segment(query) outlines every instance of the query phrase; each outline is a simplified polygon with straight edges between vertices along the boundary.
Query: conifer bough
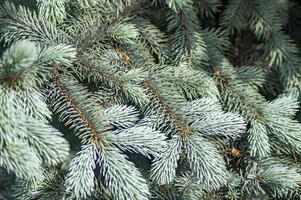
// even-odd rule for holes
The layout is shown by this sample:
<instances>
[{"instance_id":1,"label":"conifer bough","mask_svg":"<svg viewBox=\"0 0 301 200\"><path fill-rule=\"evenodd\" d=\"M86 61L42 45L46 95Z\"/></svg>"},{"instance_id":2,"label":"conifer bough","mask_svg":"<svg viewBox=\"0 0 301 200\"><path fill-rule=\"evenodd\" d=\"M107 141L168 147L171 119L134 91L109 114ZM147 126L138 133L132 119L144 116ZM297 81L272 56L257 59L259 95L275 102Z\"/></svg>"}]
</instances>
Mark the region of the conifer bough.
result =
<instances>
[{"instance_id":1,"label":"conifer bough","mask_svg":"<svg viewBox=\"0 0 301 200\"><path fill-rule=\"evenodd\" d=\"M24 0L16 4L10 1L1 2L0 17L1 56L0 63L0 199L39 200L140 200L263 199L301 199L301 170L300 166L301 142L301 125L296 116L301 98L301 59L296 36L292 32L299 29L293 22L299 23L294 9L300 9L301 5L291 0L135 0ZM32 3L32 9L21 4Z\"/></svg>"}]
</instances>

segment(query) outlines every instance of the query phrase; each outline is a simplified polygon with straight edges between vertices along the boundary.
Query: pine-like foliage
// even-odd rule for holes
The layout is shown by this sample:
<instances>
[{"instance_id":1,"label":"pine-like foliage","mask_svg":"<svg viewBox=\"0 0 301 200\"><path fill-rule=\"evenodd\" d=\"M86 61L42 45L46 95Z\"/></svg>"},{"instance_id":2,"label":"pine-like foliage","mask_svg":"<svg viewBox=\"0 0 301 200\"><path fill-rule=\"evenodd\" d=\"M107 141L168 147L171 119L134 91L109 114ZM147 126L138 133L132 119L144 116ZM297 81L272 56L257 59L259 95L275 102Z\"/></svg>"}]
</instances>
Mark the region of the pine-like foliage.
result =
<instances>
[{"instance_id":1,"label":"pine-like foliage","mask_svg":"<svg viewBox=\"0 0 301 200\"><path fill-rule=\"evenodd\" d=\"M280 0L36 0L23 0L16 4L10 1L0 2L0 39L1 43L0 66L0 200L156 200L287 199L301 199L301 170L300 166L301 144L301 123L297 120L301 96L301 73L300 40L297 36L300 29L301 6L297 1Z\"/></svg>"}]
</instances>

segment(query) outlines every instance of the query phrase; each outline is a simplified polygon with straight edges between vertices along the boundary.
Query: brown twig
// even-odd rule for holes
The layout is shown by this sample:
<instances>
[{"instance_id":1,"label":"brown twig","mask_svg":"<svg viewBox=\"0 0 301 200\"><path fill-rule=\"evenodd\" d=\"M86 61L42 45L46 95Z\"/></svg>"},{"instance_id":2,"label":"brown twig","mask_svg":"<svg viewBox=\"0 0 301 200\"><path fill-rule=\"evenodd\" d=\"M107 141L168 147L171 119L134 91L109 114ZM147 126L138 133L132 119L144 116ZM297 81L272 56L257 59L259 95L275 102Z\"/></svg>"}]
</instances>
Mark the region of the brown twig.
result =
<instances>
[{"instance_id":1,"label":"brown twig","mask_svg":"<svg viewBox=\"0 0 301 200\"><path fill-rule=\"evenodd\" d=\"M67 101L70 107L72 107L79 116L84 124L87 128L91 135L92 141L95 145L100 139L100 135L97 132L95 128L93 126L88 120L88 119L85 115L79 108L76 104L76 103L68 92L65 88L59 77L59 74L57 70L55 70L54 73L52 80L56 88L58 88L61 93Z\"/></svg>"}]
</instances>

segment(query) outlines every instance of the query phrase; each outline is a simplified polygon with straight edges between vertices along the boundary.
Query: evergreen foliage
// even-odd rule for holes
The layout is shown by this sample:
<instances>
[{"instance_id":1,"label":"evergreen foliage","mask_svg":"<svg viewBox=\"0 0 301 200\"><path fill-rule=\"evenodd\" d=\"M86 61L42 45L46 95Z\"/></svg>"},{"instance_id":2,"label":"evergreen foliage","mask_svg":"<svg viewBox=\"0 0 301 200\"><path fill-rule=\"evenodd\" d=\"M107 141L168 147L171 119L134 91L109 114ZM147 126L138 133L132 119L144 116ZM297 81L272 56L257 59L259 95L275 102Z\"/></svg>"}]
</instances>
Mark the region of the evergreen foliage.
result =
<instances>
[{"instance_id":1,"label":"evergreen foliage","mask_svg":"<svg viewBox=\"0 0 301 200\"><path fill-rule=\"evenodd\" d=\"M299 29L301 4L292 0L93 0L24 0L17 4L7 0L0 6L0 40L2 49L0 63L0 200L97 200L176 200L225 199L237 200L244 199L301 199L301 169L300 165L301 145L301 124L298 119L301 96L300 39L293 32ZM33 9L21 4L32 2Z\"/></svg>"}]
</instances>

